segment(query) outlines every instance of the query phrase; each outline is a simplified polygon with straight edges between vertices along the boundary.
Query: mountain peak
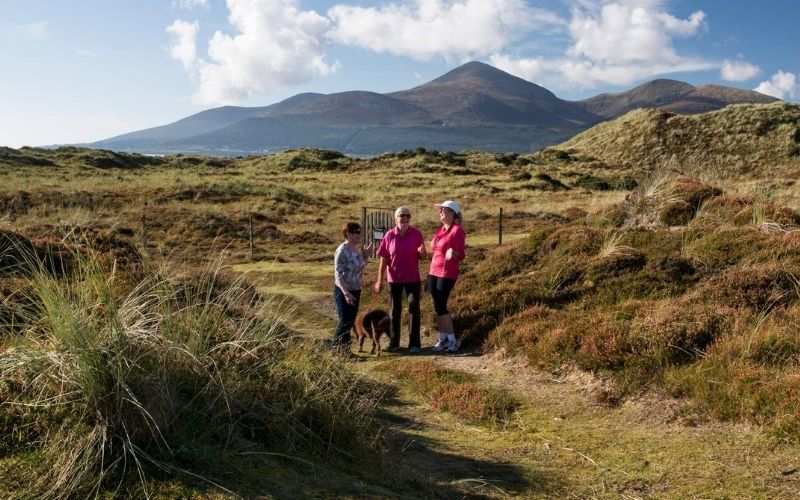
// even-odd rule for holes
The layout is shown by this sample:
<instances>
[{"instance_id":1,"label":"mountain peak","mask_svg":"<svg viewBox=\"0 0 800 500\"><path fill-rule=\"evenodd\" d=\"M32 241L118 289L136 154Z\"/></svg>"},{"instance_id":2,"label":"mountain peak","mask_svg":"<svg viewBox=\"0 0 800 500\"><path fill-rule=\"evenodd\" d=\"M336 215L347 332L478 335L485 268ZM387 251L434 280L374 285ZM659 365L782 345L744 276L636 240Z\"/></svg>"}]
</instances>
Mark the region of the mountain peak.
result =
<instances>
[{"instance_id":1,"label":"mountain peak","mask_svg":"<svg viewBox=\"0 0 800 500\"><path fill-rule=\"evenodd\" d=\"M519 85L544 89L533 83L508 73L502 70L485 63L477 61L472 61L466 63L423 85L420 87L448 84L471 82L471 86L478 82L484 82L490 84L497 84L503 82L512 83Z\"/></svg>"}]
</instances>

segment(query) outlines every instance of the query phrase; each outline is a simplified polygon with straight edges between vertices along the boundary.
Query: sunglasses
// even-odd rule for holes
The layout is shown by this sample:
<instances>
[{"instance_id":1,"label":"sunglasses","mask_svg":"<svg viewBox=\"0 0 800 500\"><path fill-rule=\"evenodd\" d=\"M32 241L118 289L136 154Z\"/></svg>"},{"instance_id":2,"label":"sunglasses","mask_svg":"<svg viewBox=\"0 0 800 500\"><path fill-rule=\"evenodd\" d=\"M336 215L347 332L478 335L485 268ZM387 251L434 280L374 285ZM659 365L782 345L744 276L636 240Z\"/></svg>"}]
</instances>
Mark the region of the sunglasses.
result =
<instances>
[{"instance_id":1,"label":"sunglasses","mask_svg":"<svg viewBox=\"0 0 800 500\"><path fill-rule=\"evenodd\" d=\"M400 214L396 217L403 218L411 218L411 215L409 214Z\"/></svg>"},{"instance_id":2,"label":"sunglasses","mask_svg":"<svg viewBox=\"0 0 800 500\"><path fill-rule=\"evenodd\" d=\"M351 231L350 234L360 235L363 232L360 230L354 230L356 231Z\"/></svg>"}]
</instances>

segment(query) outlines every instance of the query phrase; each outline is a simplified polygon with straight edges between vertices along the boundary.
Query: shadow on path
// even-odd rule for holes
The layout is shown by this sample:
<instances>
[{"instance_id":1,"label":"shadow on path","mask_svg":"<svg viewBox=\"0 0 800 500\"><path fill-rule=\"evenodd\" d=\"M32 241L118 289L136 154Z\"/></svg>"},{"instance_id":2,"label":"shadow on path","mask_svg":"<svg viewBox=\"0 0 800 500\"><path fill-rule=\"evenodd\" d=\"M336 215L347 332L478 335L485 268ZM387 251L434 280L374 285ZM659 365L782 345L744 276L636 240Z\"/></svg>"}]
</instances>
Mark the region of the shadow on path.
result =
<instances>
[{"instance_id":1,"label":"shadow on path","mask_svg":"<svg viewBox=\"0 0 800 500\"><path fill-rule=\"evenodd\" d=\"M408 415L409 410L418 406L399 397L394 389L387 396L383 411L378 416L387 426L386 442L389 467L393 470L386 472L398 477L402 483L398 492L398 497L440 498L502 498L522 496L542 496L559 488L540 471L524 468L512 462L463 455L446 442L422 435L424 431L438 425ZM463 431L460 429L452 429L454 433Z\"/></svg>"}]
</instances>

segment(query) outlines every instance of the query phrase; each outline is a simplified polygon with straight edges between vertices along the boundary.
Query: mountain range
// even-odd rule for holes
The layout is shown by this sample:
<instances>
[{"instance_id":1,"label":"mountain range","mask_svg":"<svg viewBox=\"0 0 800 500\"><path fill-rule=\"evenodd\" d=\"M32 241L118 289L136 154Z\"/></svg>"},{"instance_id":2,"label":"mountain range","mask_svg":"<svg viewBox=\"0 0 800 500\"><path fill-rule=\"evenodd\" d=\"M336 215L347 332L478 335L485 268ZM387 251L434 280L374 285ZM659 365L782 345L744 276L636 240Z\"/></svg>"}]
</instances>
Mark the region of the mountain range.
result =
<instances>
[{"instance_id":1,"label":"mountain range","mask_svg":"<svg viewBox=\"0 0 800 500\"><path fill-rule=\"evenodd\" d=\"M469 62L429 82L411 89L383 94L366 91L351 91L329 94L303 93L266 107L243 107L227 106L206 110L170 124L129 133L89 144L95 148L152 153L184 152L223 155L260 154L298 147L334 149L352 155L368 155L421 147L438 150L531 151L563 141L592 126L639 108L657 108L677 114L695 114L719 109L735 103L768 103L778 100L753 91L715 85L694 86L680 81L662 79L650 81L625 92L599 95L582 101L562 100L545 88L480 62Z\"/></svg>"}]
</instances>

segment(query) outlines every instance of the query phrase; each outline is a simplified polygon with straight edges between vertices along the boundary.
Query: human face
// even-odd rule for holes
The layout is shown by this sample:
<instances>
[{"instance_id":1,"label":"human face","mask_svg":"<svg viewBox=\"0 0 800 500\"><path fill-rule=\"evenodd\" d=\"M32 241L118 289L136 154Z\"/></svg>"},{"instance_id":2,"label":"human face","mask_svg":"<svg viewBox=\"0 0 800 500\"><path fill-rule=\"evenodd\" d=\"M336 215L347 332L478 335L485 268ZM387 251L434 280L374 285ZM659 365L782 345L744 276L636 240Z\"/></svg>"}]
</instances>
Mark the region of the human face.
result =
<instances>
[{"instance_id":1,"label":"human face","mask_svg":"<svg viewBox=\"0 0 800 500\"><path fill-rule=\"evenodd\" d=\"M411 214L406 212L398 214L395 218L396 220L396 224L398 228L404 229L410 226Z\"/></svg>"},{"instance_id":2,"label":"human face","mask_svg":"<svg viewBox=\"0 0 800 500\"><path fill-rule=\"evenodd\" d=\"M450 209L446 207L438 207L440 221L444 224L448 226L454 222L455 218L455 213Z\"/></svg>"},{"instance_id":3,"label":"human face","mask_svg":"<svg viewBox=\"0 0 800 500\"><path fill-rule=\"evenodd\" d=\"M351 232L348 232L348 241L352 243L357 243L361 241L362 235L362 230L359 228Z\"/></svg>"}]
</instances>

